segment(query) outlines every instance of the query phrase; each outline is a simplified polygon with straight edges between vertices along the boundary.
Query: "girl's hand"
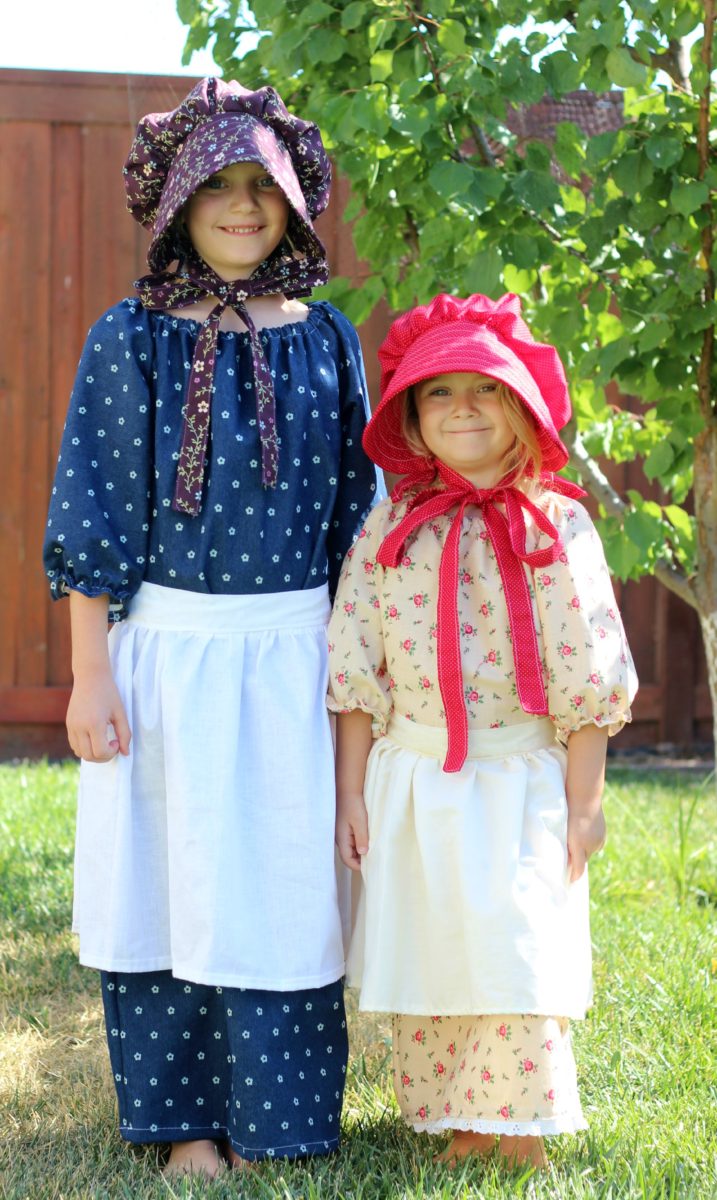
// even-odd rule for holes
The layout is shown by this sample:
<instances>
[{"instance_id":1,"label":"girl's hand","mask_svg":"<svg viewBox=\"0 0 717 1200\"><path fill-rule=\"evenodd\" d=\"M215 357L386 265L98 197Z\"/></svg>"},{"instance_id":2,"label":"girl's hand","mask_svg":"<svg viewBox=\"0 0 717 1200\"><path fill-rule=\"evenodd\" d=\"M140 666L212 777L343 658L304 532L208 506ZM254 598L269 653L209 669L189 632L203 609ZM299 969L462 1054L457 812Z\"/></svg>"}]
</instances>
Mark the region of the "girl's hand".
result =
<instances>
[{"instance_id":1,"label":"girl's hand","mask_svg":"<svg viewBox=\"0 0 717 1200\"><path fill-rule=\"evenodd\" d=\"M361 793L352 792L338 794L335 840L342 862L353 870L361 870L361 857L367 853L369 844L367 810Z\"/></svg>"},{"instance_id":2,"label":"girl's hand","mask_svg":"<svg viewBox=\"0 0 717 1200\"><path fill-rule=\"evenodd\" d=\"M567 835L568 861L571 883L580 878L584 872L588 859L604 846L606 838L606 822L600 803L596 808L592 805L584 809L574 806L569 806Z\"/></svg>"},{"instance_id":3,"label":"girl's hand","mask_svg":"<svg viewBox=\"0 0 717 1200\"><path fill-rule=\"evenodd\" d=\"M108 762L119 753L128 755L131 734L123 705L110 670L103 669L76 676L68 709L66 723L70 746L77 756L87 761L97 763ZM108 727L113 726L114 735Z\"/></svg>"}]
</instances>

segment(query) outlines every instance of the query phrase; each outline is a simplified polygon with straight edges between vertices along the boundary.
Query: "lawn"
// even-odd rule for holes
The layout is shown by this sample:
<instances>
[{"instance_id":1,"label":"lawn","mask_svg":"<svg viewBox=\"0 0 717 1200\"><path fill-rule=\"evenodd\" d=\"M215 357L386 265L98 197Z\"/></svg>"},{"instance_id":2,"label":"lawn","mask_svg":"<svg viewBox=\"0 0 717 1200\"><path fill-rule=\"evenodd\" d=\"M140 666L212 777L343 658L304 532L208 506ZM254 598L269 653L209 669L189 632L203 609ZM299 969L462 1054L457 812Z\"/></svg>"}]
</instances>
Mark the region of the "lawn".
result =
<instances>
[{"instance_id":1,"label":"lawn","mask_svg":"<svg viewBox=\"0 0 717 1200\"><path fill-rule=\"evenodd\" d=\"M511 1196L580 1200L717 1198L717 826L713 780L690 772L664 774L612 769L606 797L610 842L591 868L596 1003L586 1022L576 1027L576 1053L589 1132L549 1143L551 1171L541 1177L473 1162L455 1173L431 1163L435 1141L410 1133L399 1124L388 1073L389 1025L385 1019L356 1015L350 1000L352 1056L344 1115L344 1145L340 1155L308 1165L264 1164L247 1178L232 1176L211 1184L186 1180L170 1187L157 1172L157 1148L134 1150L122 1143L116 1129L113 1092L103 1038L99 990L94 973L78 967L69 929L75 769L73 764L0 767L0 1165L1 1200L48 1200L183 1197L377 1200L398 1197L402 1200L491 1200Z\"/></svg>"}]
</instances>

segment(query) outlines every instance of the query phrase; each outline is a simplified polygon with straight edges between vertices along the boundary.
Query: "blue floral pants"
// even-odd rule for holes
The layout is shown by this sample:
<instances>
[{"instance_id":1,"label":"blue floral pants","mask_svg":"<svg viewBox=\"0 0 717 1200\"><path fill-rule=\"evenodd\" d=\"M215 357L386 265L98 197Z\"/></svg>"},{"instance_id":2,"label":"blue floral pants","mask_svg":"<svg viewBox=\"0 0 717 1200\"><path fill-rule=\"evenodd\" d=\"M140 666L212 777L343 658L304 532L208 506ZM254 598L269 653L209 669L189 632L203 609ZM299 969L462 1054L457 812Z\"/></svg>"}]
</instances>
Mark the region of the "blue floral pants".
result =
<instances>
[{"instance_id":1,"label":"blue floral pants","mask_svg":"<svg viewBox=\"0 0 717 1200\"><path fill-rule=\"evenodd\" d=\"M289 1158L330 1153L337 1148L348 1048L342 980L321 988L282 992L209 986L177 980L167 971L140 973L100 972L111 1063L118 1098L121 1135L133 1143L186 1141L198 1139L229 1140L237 1153L250 1161L278 1155Z\"/></svg>"}]
</instances>

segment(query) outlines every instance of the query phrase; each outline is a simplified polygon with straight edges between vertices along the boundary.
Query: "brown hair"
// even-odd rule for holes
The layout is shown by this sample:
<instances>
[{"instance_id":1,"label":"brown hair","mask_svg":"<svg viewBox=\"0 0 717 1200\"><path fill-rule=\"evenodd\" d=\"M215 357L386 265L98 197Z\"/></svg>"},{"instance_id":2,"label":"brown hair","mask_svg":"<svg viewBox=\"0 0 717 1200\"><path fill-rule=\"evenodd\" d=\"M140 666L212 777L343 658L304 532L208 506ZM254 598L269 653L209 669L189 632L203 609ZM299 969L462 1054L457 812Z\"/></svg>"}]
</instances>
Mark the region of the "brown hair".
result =
<instances>
[{"instance_id":1,"label":"brown hair","mask_svg":"<svg viewBox=\"0 0 717 1200\"><path fill-rule=\"evenodd\" d=\"M502 404L506 419L515 436L515 440L504 457L501 467L501 478L510 473L516 473L518 484L526 477L538 477L542 466L542 453L539 442L537 428L534 418L521 399L503 383L498 382L497 395ZM420 434L419 420L413 387L409 387L401 398L401 432L411 452L420 457L429 457L429 452Z\"/></svg>"}]
</instances>

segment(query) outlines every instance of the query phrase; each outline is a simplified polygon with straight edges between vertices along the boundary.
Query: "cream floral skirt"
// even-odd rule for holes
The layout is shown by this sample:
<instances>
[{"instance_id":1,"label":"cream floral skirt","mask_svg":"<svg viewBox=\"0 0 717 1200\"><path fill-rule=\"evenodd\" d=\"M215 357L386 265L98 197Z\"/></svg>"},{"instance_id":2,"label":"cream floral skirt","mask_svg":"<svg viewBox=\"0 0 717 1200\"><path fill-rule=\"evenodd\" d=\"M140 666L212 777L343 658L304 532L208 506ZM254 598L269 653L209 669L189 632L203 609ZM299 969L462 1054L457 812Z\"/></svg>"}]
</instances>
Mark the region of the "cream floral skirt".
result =
<instances>
[{"instance_id":1,"label":"cream floral skirt","mask_svg":"<svg viewBox=\"0 0 717 1200\"><path fill-rule=\"evenodd\" d=\"M393 1069L395 1090L402 1116L417 1132L438 1133L449 1129L511 1135L552 1135L586 1128L580 1104L568 1020L560 1018L528 1015L452 1016L421 1016L398 1014L393 1016Z\"/></svg>"}]
</instances>

